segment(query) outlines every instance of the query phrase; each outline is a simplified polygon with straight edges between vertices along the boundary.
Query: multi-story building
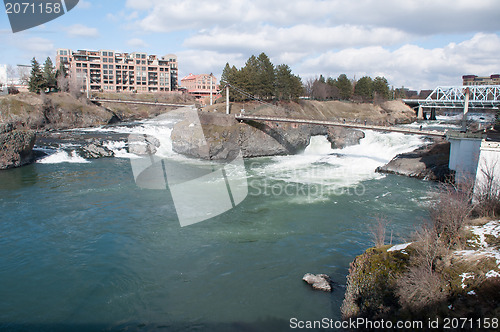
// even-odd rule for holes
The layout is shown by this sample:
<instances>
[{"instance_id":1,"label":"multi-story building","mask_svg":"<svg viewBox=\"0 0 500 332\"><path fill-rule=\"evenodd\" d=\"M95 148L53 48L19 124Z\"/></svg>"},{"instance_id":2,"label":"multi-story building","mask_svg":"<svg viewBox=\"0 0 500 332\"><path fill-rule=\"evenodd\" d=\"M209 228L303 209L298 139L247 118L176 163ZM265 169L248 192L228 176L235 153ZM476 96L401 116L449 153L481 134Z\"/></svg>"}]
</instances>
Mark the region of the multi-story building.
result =
<instances>
[{"instance_id":1,"label":"multi-story building","mask_svg":"<svg viewBox=\"0 0 500 332\"><path fill-rule=\"evenodd\" d=\"M214 99L218 92L218 88L217 81L216 77L212 74L201 74L197 75L189 74L189 75L181 79L181 87L186 90L188 94L193 95L197 99L204 99L208 97L212 94Z\"/></svg>"},{"instance_id":2,"label":"multi-story building","mask_svg":"<svg viewBox=\"0 0 500 332\"><path fill-rule=\"evenodd\" d=\"M138 52L128 53L121 53L110 50L101 50L97 51L79 50L75 52L69 49L58 49L56 59L57 69L62 64L66 67L71 79L78 84L85 90L89 87L91 91L118 92L164 92L177 90L178 74L177 57L171 53L160 58L156 56Z\"/></svg>"},{"instance_id":3,"label":"multi-story building","mask_svg":"<svg viewBox=\"0 0 500 332\"><path fill-rule=\"evenodd\" d=\"M479 77L475 75L465 75L461 78L463 78L463 84L464 86L477 85L500 85L500 75L498 74L494 74L494 75L483 77Z\"/></svg>"}]
</instances>

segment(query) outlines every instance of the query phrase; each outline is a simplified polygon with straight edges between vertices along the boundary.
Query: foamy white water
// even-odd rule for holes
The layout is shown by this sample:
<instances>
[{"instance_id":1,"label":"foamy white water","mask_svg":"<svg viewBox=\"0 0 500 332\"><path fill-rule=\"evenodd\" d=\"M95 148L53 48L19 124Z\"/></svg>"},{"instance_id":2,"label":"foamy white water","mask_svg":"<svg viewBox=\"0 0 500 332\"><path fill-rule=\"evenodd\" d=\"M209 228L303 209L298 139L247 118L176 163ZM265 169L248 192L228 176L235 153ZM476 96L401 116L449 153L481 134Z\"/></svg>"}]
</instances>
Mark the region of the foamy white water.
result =
<instances>
[{"instance_id":1,"label":"foamy white water","mask_svg":"<svg viewBox=\"0 0 500 332\"><path fill-rule=\"evenodd\" d=\"M60 150L56 152L41 159L36 162L44 164L71 163L88 163L91 162L82 157L77 154L76 151L72 151L69 153L63 150Z\"/></svg>"},{"instance_id":2,"label":"foamy white water","mask_svg":"<svg viewBox=\"0 0 500 332\"><path fill-rule=\"evenodd\" d=\"M376 168L384 165L399 154L413 151L417 148L426 144L423 137L415 135L406 135L398 133L382 133L371 131L365 131L365 137L361 140L359 145L350 146L343 149L332 149L329 141L323 136L312 137L310 144L303 153L298 155L273 157L273 163L256 170L259 174L278 180L289 182L319 185L334 188L354 186L363 181L383 177L384 175L375 173Z\"/></svg>"}]
</instances>

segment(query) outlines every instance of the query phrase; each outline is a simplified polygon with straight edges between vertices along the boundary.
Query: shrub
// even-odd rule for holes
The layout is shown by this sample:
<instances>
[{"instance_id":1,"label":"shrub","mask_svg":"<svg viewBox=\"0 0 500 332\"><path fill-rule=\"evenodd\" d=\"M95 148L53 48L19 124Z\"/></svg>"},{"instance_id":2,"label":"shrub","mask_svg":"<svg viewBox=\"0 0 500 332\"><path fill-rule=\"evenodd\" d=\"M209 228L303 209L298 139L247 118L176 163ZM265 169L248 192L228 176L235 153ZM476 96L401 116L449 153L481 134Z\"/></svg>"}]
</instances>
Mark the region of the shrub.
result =
<instances>
[{"instance_id":1,"label":"shrub","mask_svg":"<svg viewBox=\"0 0 500 332\"><path fill-rule=\"evenodd\" d=\"M473 210L472 199L472 187L469 182L465 182L459 186L447 184L442 185L439 195L430 209L431 223L436 236L447 248L461 244L461 236L462 230Z\"/></svg>"},{"instance_id":2,"label":"shrub","mask_svg":"<svg viewBox=\"0 0 500 332\"><path fill-rule=\"evenodd\" d=\"M408 272L402 275L396 282L397 286L396 292L399 297L399 301L403 309L405 309L413 313L423 313L424 309L428 311L434 309L442 302L446 300L448 293L445 286L445 283L440 274L430 271L424 266L415 266L410 268Z\"/></svg>"}]
</instances>

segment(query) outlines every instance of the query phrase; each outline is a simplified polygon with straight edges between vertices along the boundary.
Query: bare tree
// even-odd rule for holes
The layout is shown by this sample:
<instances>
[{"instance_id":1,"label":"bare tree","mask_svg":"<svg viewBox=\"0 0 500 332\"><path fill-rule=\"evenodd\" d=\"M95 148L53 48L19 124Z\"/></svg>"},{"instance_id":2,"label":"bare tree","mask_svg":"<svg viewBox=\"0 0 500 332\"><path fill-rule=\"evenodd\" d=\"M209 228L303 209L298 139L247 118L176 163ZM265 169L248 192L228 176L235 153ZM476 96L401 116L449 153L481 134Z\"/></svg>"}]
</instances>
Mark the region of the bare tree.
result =
<instances>
[{"instance_id":1,"label":"bare tree","mask_svg":"<svg viewBox=\"0 0 500 332\"><path fill-rule=\"evenodd\" d=\"M30 77L30 69L27 67L22 67L18 66L17 70L19 81L22 85L28 85L28 84Z\"/></svg>"},{"instance_id":2,"label":"bare tree","mask_svg":"<svg viewBox=\"0 0 500 332\"><path fill-rule=\"evenodd\" d=\"M477 207L477 209L481 215L488 217L495 217L500 209L500 187L499 180L497 176L497 167L498 159L487 161L484 159L479 168L480 173L476 181L474 191L474 197Z\"/></svg>"},{"instance_id":3,"label":"bare tree","mask_svg":"<svg viewBox=\"0 0 500 332\"><path fill-rule=\"evenodd\" d=\"M441 185L440 189L434 202L430 209L430 214L433 230L440 241L448 248L450 248L456 245L461 245L462 235L462 231L468 220L474 208L472 201L474 184L472 180L463 180L458 184L446 183Z\"/></svg>"},{"instance_id":4,"label":"bare tree","mask_svg":"<svg viewBox=\"0 0 500 332\"><path fill-rule=\"evenodd\" d=\"M375 223L373 224L368 226L368 228L371 234L372 238L373 241L376 247L381 247L385 245L386 234L386 230L389 223L389 222L385 217L381 216L377 216L376 218L375 216Z\"/></svg>"},{"instance_id":5,"label":"bare tree","mask_svg":"<svg viewBox=\"0 0 500 332\"><path fill-rule=\"evenodd\" d=\"M421 229L416 232L415 239L415 243L412 245L417 254L412 256L413 264L417 266L421 266L426 269L431 273L434 271L435 264L438 259L447 252L447 248L444 246L435 230L435 228L431 225L423 225Z\"/></svg>"},{"instance_id":6,"label":"bare tree","mask_svg":"<svg viewBox=\"0 0 500 332\"><path fill-rule=\"evenodd\" d=\"M399 301L402 307L413 312L418 312L425 309L428 310L434 307L447 298L447 291L443 280L440 274L430 271L424 267L420 266L415 266L410 268L408 272L402 275L397 281L396 292L399 297Z\"/></svg>"},{"instance_id":7,"label":"bare tree","mask_svg":"<svg viewBox=\"0 0 500 332\"><path fill-rule=\"evenodd\" d=\"M16 77L16 71L14 67L12 65L8 64L6 69L7 79L7 84L11 87L15 85Z\"/></svg>"}]
</instances>

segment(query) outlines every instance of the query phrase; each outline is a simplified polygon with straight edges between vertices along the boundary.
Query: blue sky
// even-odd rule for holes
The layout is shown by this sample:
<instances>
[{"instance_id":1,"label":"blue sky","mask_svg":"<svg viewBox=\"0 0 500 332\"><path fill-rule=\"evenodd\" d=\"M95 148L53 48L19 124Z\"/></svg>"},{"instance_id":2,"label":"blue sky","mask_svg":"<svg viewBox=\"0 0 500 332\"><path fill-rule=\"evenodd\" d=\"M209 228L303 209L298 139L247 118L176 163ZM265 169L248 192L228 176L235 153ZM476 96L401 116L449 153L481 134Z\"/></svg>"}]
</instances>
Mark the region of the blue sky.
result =
<instances>
[{"instance_id":1,"label":"blue sky","mask_svg":"<svg viewBox=\"0 0 500 332\"><path fill-rule=\"evenodd\" d=\"M142 51L159 55L174 53L178 56L180 77L192 73L213 73L219 77L226 62L241 68L250 55L265 52L275 64L287 63L304 80L320 75L336 77L343 72L350 77L385 76L391 85L420 89L431 89L438 85L460 85L463 74L489 75L500 72L500 7L497 0L280 0L219 0L214 2L197 0L81 0L76 8L65 15L43 25L23 32L12 34L6 13L0 13L0 64L28 64L34 55L41 63L48 56L54 59L57 48L84 49L112 49L125 52Z\"/></svg>"}]
</instances>

